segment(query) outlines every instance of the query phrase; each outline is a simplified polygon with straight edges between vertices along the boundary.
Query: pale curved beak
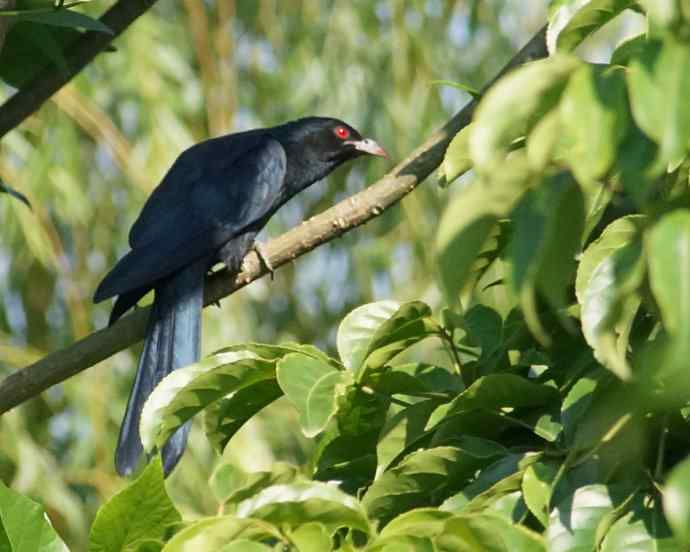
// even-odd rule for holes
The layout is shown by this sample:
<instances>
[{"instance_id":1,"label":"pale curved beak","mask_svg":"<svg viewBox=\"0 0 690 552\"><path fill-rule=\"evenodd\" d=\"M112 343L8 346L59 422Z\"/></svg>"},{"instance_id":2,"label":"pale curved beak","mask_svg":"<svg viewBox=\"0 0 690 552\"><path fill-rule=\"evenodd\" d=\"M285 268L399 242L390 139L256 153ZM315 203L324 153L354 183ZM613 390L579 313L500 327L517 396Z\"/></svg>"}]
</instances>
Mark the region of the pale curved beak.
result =
<instances>
[{"instance_id":1,"label":"pale curved beak","mask_svg":"<svg viewBox=\"0 0 690 552\"><path fill-rule=\"evenodd\" d=\"M371 155L384 157L388 159L388 155L384 149L372 139L366 138L361 140L345 142L347 144L354 146L354 148L358 150Z\"/></svg>"}]
</instances>

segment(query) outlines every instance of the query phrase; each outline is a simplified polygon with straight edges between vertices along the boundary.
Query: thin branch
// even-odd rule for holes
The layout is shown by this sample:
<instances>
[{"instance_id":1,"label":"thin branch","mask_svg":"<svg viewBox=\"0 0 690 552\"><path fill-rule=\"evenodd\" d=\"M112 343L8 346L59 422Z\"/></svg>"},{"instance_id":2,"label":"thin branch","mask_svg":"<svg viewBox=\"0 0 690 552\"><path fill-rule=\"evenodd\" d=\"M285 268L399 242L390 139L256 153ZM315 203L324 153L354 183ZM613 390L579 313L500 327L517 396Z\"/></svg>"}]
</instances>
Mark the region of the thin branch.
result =
<instances>
[{"instance_id":1,"label":"thin branch","mask_svg":"<svg viewBox=\"0 0 690 552\"><path fill-rule=\"evenodd\" d=\"M64 55L67 69L65 70L52 66L41 72L6 101L0 108L0 138L19 125L65 84L77 74L101 52L109 46L113 39L118 36L141 15L153 6L157 0L119 0L99 20L112 30L113 34L91 31L86 32L68 48Z\"/></svg>"},{"instance_id":2,"label":"thin branch","mask_svg":"<svg viewBox=\"0 0 690 552\"><path fill-rule=\"evenodd\" d=\"M473 100L395 168L376 183L265 244L265 253L274 268L292 261L324 243L328 242L376 217L414 190L441 162L449 142L458 131L469 123L476 104ZM143 339L149 308L142 308L123 318L111 327L96 332L62 350L52 353L35 363L5 378L0 384L0 413L7 411L52 386L59 383ZM205 305L213 303L241 288L265 274L266 270L253 251L246 257L244 271L232 278L222 269L208 278L205 289ZM504 67L499 76L519 64L547 55L543 29Z\"/></svg>"}]
</instances>

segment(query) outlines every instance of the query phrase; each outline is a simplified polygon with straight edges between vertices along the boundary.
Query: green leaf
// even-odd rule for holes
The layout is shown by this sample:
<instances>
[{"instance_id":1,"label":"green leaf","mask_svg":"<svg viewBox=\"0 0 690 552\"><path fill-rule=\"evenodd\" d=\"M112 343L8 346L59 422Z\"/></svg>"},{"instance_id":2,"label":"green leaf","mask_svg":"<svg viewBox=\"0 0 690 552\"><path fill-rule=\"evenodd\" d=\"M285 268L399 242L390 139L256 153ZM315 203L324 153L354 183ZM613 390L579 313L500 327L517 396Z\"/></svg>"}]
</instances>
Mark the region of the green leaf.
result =
<instances>
[{"instance_id":1,"label":"green leaf","mask_svg":"<svg viewBox=\"0 0 690 552\"><path fill-rule=\"evenodd\" d=\"M401 304L398 310L376 329L370 340L364 353L362 369L358 371L358 379L363 382L374 371L383 367L396 356L413 345L426 338L441 333L441 327L431 316L431 308L420 300Z\"/></svg>"},{"instance_id":2,"label":"green leaf","mask_svg":"<svg viewBox=\"0 0 690 552\"><path fill-rule=\"evenodd\" d=\"M438 402L434 400L422 400L407 407L391 404L386 421L381 431L376 448L377 460L377 477L411 444L424 434L427 422Z\"/></svg>"},{"instance_id":3,"label":"green leaf","mask_svg":"<svg viewBox=\"0 0 690 552\"><path fill-rule=\"evenodd\" d=\"M611 65L628 65L630 60L637 57L643 52L647 41L647 33L641 33L641 34L631 37L623 41L617 46L612 55L610 62Z\"/></svg>"},{"instance_id":4,"label":"green leaf","mask_svg":"<svg viewBox=\"0 0 690 552\"><path fill-rule=\"evenodd\" d=\"M278 362L276 373L278 382L286 396L299 412L300 425L305 436L312 437L321 432L335 413L337 409L337 397L343 393L343 389L351 382L350 372L339 371L330 365L318 360L299 353L293 353L286 356Z\"/></svg>"},{"instance_id":5,"label":"green leaf","mask_svg":"<svg viewBox=\"0 0 690 552\"><path fill-rule=\"evenodd\" d=\"M470 124L459 131L452 140L447 149L442 163L439 170L440 182L441 186L446 186L472 168L472 163L469 150L469 138L472 131L472 125Z\"/></svg>"},{"instance_id":6,"label":"green leaf","mask_svg":"<svg viewBox=\"0 0 690 552\"><path fill-rule=\"evenodd\" d=\"M644 267L639 235L645 221L645 216L631 215L616 220L606 228L600 237L589 246L582 256L576 279L576 294L581 307L581 318L584 336L599 361L624 380L631 375L627 360L627 352L629 333L641 299L635 293L644 276Z\"/></svg>"},{"instance_id":7,"label":"green leaf","mask_svg":"<svg viewBox=\"0 0 690 552\"><path fill-rule=\"evenodd\" d=\"M652 291L659 306L664 326L671 335L680 338L690 337L690 270L690 210L681 209L665 215L653 228L649 235L647 251Z\"/></svg>"},{"instance_id":8,"label":"green leaf","mask_svg":"<svg viewBox=\"0 0 690 552\"><path fill-rule=\"evenodd\" d=\"M614 505L609 487L602 485L586 485L577 489L558 504L551 513L546 535L550 552L575 552L595 550L597 545L596 536L598 526L604 517L614 511Z\"/></svg>"},{"instance_id":9,"label":"green leaf","mask_svg":"<svg viewBox=\"0 0 690 552\"><path fill-rule=\"evenodd\" d=\"M521 490L521 483L524 471L541 457L541 453L525 453L519 454L509 453L480 471L474 480L462 490L444 501L439 508L445 511L450 511L458 513L480 513L485 512L506 496ZM499 510L501 514L506 515L516 523L520 520L513 518L521 509L526 512L524 503L520 506L519 501L510 501L511 508L506 512Z\"/></svg>"},{"instance_id":10,"label":"green leaf","mask_svg":"<svg viewBox=\"0 0 690 552\"><path fill-rule=\"evenodd\" d=\"M547 528L549 521L550 503L554 484L558 470L558 465L552 462L544 461L537 461L531 465L525 470L522 482L522 489L524 500L528 508L544 527Z\"/></svg>"},{"instance_id":11,"label":"green leaf","mask_svg":"<svg viewBox=\"0 0 690 552\"><path fill-rule=\"evenodd\" d=\"M334 485L317 482L298 482L290 484L274 485L264 489L254 496L237 505L237 517L260 519L279 526L297 527L307 522L317 522L323 524L331 534L341 527L357 529L365 533L370 533L369 523L361 505L355 498L341 491Z\"/></svg>"},{"instance_id":12,"label":"green leaf","mask_svg":"<svg viewBox=\"0 0 690 552\"><path fill-rule=\"evenodd\" d=\"M629 512L615 521L608 530L600 548L600 552L618 552L624 550L630 550L644 552L678 552L682 549L678 542L672 537L671 532L661 510L656 501L647 496L640 494L633 503Z\"/></svg>"},{"instance_id":13,"label":"green leaf","mask_svg":"<svg viewBox=\"0 0 690 552\"><path fill-rule=\"evenodd\" d=\"M481 349L481 355L480 360L485 361L491 357L496 351L502 347L504 339L503 330L503 321L500 315L493 309L482 304L478 304L469 309L465 314L463 318L463 326L467 333L465 340L470 345L477 344Z\"/></svg>"},{"instance_id":14,"label":"green leaf","mask_svg":"<svg viewBox=\"0 0 690 552\"><path fill-rule=\"evenodd\" d=\"M357 370L363 361L370 342L379 327L395 313L400 307L400 303L393 301L380 301L363 305L353 310L345 316L338 328L336 341L339 356L343 364L349 369Z\"/></svg>"},{"instance_id":15,"label":"green leaf","mask_svg":"<svg viewBox=\"0 0 690 552\"><path fill-rule=\"evenodd\" d=\"M252 497L262 490L273 485L291 483L299 479L300 474L298 469L294 466L281 462L274 462L271 467L271 471L260 471L242 474L227 483L233 482L234 486L225 485L224 492L220 493L225 503L238 503Z\"/></svg>"},{"instance_id":16,"label":"green leaf","mask_svg":"<svg viewBox=\"0 0 690 552\"><path fill-rule=\"evenodd\" d=\"M418 507L427 506L448 495L448 491L470 476L475 470L497 456L505 454L505 449L496 443L482 439L466 436L457 442L458 446L445 446L412 452L397 465L384 472L368 489L362 499L362 503L370 516L384 523L405 511Z\"/></svg>"},{"instance_id":17,"label":"green leaf","mask_svg":"<svg viewBox=\"0 0 690 552\"><path fill-rule=\"evenodd\" d=\"M599 237L589 245L582 255L578 267L575 285L575 291L578 301L582 305L585 293L594 271L603 260L609 257L616 251L624 247L634 241L635 237L639 235L647 218L643 215L629 215L617 219L607 226Z\"/></svg>"},{"instance_id":18,"label":"green leaf","mask_svg":"<svg viewBox=\"0 0 690 552\"><path fill-rule=\"evenodd\" d=\"M32 210L32 207L29 201L25 195L7 185L0 178L0 193L6 193L22 202L28 207Z\"/></svg>"},{"instance_id":19,"label":"green leaf","mask_svg":"<svg viewBox=\"0 0 690 552\"><path fill-rule=\"evenodd\" d=\"M686 546L690 545L690 456L675 466L669 475L663 493L663 501L664 511L675 536Z\"/></svg>"},{"instance_id":20,"label":"green leaf","mask_svg":"<svg viewBox=\"0 0 690 552\"><path fill-rule=\"evenodd\" d=\"M237 539L217 550L219 552L270 552L275 549L273 548L255 541L253 541L246 539Z\"/></svg>"},{"instance_id":21,"label":"green leaf","mask_svg":"<svg viewBox=\"0 0 690 552\"><path fill-rule=\"evenodd\" d=\"M532 382L518 375L504 373L500 374L489 374L478 379L473 384L450 403L449 415L460 412L476 409L489 409L496 410L506 407L533 407L553 404L559 401L558 391L552 387Z\"/></svg>"},{"instance_id":22,"label":"green leaf","mask_svg":"<svg viewBox=\"0 0 690 552\"><path fill-rule=\"evenodd\" d=\"M191 523L175 535L164 547L162 552L214 551L221 550L224 545L230 544L240 539L256 541L261 540L283 540L282 535L278 529L269 523L254 519L240 519L235 516L229 515L198 520Z\"/></svg>"},{"instance_id":23,"label":"green leaf","mask_svg":"<svg viewBox=\"0 0 690 552\"><path fill-rule=\"evenodd\" d=\"M631 0L570 0L561 4L559 8L550 16L547 32L547 46L550 53L558 52L571 52L588 36L599 29L626 9L635 3Z\"/></svg>"},{"instance_id":24,"label":"green leaf","mask_svg":"<svg viewBox=\"0 0 690 552\"><path fill-rule=\"evenodd\" d=\"M310 522L301 525L289 533L289 537L296 548L297 552L329 552L333 545L332 538L324 524L315 522Z\"/></svg>"},{"instance_id":25,"label":"green leaf","mask_svg":"<svg viewBox=\"0 0 690 552\"><path fill-rule=\"evenodd\" d=\"M441 533L446 521L454 515L450 512L446 512L435 508L420 508L411 510L400 515L395 518L388 523L381 532L374 545L379 545L391 538L408 535L413 535L421 537L434 537Z\"/></svg>"},{"instance_id":26,"label":"green leaf","mask_svg":"<svg viewBox=\"0 0 690 552\"><path fill-rule=\"evenodd\" d=\"M80 36L79 32L75 30L49 27L38 23L19 22L10 28L0 53L0 76L7 83L19 88L28 82L43 70L52 65L67 74L68 69L63 53L64 49Z\"/></svg>"},{"instance_id":27,"label":"green leaf","mask_svg":"<svg viewBox=\"0 0 690 552\"><path fill-rule=\"evenodd\" d=\"M545 114L536 124L527 137L526 150L530 168L536 172L543 172L561 150L560 144L563 137L561 119L559 111L555 109Z\"/></svg>"},{"instance_id":28,"label":"green leaf","mask_svg":"<svg viewBox=\"0 0 690 552\"><path fill-rule=\"evenodd\" d=\"M7 487L0 480L0 549L4 552L70 552L53 528L41 504L19 494Z\"/></svg>"},{"instance_id":29,"label":"green leaf","mask_svg":"<svg viewBox=\"0 0 690 552\"><path fill-rule=\"evenodd\" d=\"M680 41L669 34L662 40L650 40L641 54L630 60L628 75L628 84L633 117L641 129L659 144L659 162L663 165L676 162L686 155L690 138L690 104L686 101L690 94L690 50L685 42Z\"/></svg>"},{"instance_id":30,"label":"green leaf","mask_svg":"<svg viewBox=\"0 0 690 552\"><path fill-rule=\"evenodd\" d=\"M11 18L17 21L28 21L47 25L82 29L110 34L114 34L112 30L100 21L79 12L63 8L48 11L28 10Z\"/></svg>"},{"instance_id":31,"label":"green leaf","mask_svg":"<svg viewBox=\"0 0 690 552\"><path fill-rule=\"evenodd\" d=\"M584 225L584 200L580 188L569 173L564 172L545 178L540 187L527 193L513 213L513 232L509 250L512 267L510 274L511 283L520 300L527 324L534 335L547 343L548 337L542 328L536 308L535 291L539 291L556 310L562 308L568 304L568 291L576 266L575 255L579 251Z\"/></svg>"},{"instance_id":32,"label":"green leaf","mask_svg":"<svg viewBox=\"0 0 690 552\"><path fill-rule=\"evenodd\" d=\"M230 463L220 463L214 470L209 480L209 486L216 500L220 504L224 504L240 485L244 484L248 476L240 467Z\"/></svg>"},{"instance_id":33,"label":"green leaf","mask_svg":"<svg viewBox=\"0 0 690 552\"><path fill-rule=\"evenodd\" d=\"M489 552L545 552L543 537L519 525L512 523L501 516L494 514L459 514L447 521L442 535L437 538L436 542L440 549L445 550L462 552L466 551Z\"/></svg>"},{"instance_id":34,"label":"green leaf","mask_svg":"<svg viewBox=\"0 0 690 552\"><path fill-rule=\"evenodd\" d=\"M224 396L261 381L275 378L275 362L254 357L252 353L247 351L228 351L216 353L195 364L176 370L166 377L154 390L145 404L141 414L140 434L145 450L149 451L156 447L160 448L175 430L202 409Z\"/></svg>"},{"instance_id":35,"label":"green leaf","mask_svg":"<svg viewBox=\"0 0 690 552\"><path fill-rule=\"evenodd\" d=\"M591 405L594 398L595 391L602 386L602 380L606 381L609 377L604 374L602 370L598 370L584 374L578 379L564 398L561 410L561 418L564 428L564 433L566 444L572 444L578 427L583 417Z\"/></svg>"},{"instance_id":36,"label":"green leaf","mask_svg":"<svg viewBox=\"0 0 690 552\"><path fill-rule=\"evenodd\" d=\"M166 492L162 467L160 458L155 458L134 482L113 497L99 509L90 531L89 552L115 552L129 550L139 541L163 538L169 526L181 521L181 517L170 500Z\"/></svg>"},{"instance_id":37,"label":"green leaf","mask_svg":"<svg viewBox=\"0 0 690 552\"><path fill-rule=\"evenodd\" d=\"M605 176L615 161L619 146L626 134L629 124L625 77L623 70L615 68L601 70L591 65L585 65L573 73L562 97L559 107L564 135L562 139L567 146L562 149L562 154L579 182L584 186L592 185L592 182Z\"/></svg>"},{"instance_id":38,"label":"green leaf","mask_svg":"<svg viewBox=\"0 0 690 552\"><path fill-rule=\"evenodd\" d=\"M500 170L500 165L504 162L514 140L525 135L531 124L556 105L571 73L581 65L576 58L565 56L555 56L548 59L529 63L515 70L500 80L489 90L480 103L475 114L470 137L470 152L475 169L481 174L487 173L493 176Z\"/></svg>"},{"instance_id":39,"label":"green leaf","mask_svg":"<svg viewBox=\"0 0 690 552\"><path fill-rule=\"evenodd\" d=\"M689 7L681 0L640 0L640 3L644 8L650 20L656 25L663 27L672 27L678 25L684 19L687 21L690 16L687 9Z\"/></svg>"},{"instance_id":40,"label":"green leaf","mask_svg":"<svg viewBox=\"0 0 690 552\"><path fill-rule=\"evenodd\" d=\"M450 304L456 304L460 294L469 282L477 257L486 243L500 218L506 216L528 187L530 175L525 155L514 155L510 170L497 174L490 180L476 180L459 191L445 210L440 222L436 240L436 255L442 287Z\"/></svg>"},{"instance_id":41,"label":"green leaf","mask_svg":"<svg viewBox=\"0 0 690 552\"><path fill-rule=\"evenodd\" d=\"M233 393L229 397L223 398L209 405L205 411L204 422L204 427L206 435L214 449L221 454L230 440L243 425L265 407L283 395L282 390L275 379L267 379L245 387Z\"/></svg>"}]
</instances>

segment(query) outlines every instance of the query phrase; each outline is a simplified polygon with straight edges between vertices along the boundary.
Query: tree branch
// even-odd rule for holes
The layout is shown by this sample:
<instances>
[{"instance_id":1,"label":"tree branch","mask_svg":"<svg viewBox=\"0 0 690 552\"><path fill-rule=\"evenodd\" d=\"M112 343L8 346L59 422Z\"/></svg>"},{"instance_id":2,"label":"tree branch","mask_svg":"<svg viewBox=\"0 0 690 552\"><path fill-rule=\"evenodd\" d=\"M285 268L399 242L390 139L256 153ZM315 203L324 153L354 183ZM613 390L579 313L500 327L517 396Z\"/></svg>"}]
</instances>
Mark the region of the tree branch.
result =
<instances>
[{"instance_id":1,"label":"tree branch","mask_svg":"<svg viewBox=\"0 0 690 552\"><path fill-rule=\"evenodd\" d=\"M67 70L62 70L53 66L41 72L6 101L0 108L0 138L19 125L65 84L75 76L118 36L141 15L154 5L157 0L119 0L99 20L112 30L113 34L91 31L86 32L64 52Z\"/></svg>"},{"instance_id":2,"label":"tree branch","mask_svg":"<svg viewBox=\"0 0 690 552\"><path fill-rule=\"evenodd\" d=\"M264 245L266 254L272 266L278 267L378 216L406 196L440 164L450 141L459 130L469 124L476 102L472 101L390 172L374 184L296 227ZM149 309L142 308L123 318L111 327L96 332L62 350L52 353L35 363L5 378L0 384L0 413L7 411L50 387L90 367L143 338ZM265 274L266 270L253 251L246 256L244 270L233 278L229 277L226 270L217 271L207 279L205 290L205 306L223 298ZM497 78L516 65L547 55L544 28L502 69Z\"/></svg>"}]
</instances>

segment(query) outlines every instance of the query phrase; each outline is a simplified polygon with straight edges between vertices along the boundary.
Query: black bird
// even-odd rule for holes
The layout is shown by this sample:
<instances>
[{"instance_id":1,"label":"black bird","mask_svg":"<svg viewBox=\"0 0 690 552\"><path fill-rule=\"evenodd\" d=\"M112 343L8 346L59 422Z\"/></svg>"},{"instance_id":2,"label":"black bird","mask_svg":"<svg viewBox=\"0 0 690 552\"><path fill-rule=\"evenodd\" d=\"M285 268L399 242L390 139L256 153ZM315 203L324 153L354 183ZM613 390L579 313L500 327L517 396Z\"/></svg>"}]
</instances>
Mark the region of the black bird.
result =
<instances>
[{"instance_id":1,"label":"black bird","mask_svg":"<svg viewBox=\"0 0 690 552\"><path fill-rule=\"evenodd\" d=\"M104 278L94 295L94 303L118 295L109 319L111 325L150 290L155 290L155 297L146 332L145 342L121 427L115 457L118 474L128 475L135 469L142 453L139 426L142 407L155 386L171 371L199 360L202 301L205 275L216 262L224 262L232 273L238 272L245 254L254 247L263 258L254 238L280 206L296 194L327 175L342 163L365 154L385 156L384 150L373 140L364 138L350 125L333 118L308 117L274 127L232 134L208 140L193 146L180 155L145 204L129 235L130 250ZM172 436L161 451L166 475L175 467L185 448L189 427L188 422Z\"/></svg>"}]
</instances>

